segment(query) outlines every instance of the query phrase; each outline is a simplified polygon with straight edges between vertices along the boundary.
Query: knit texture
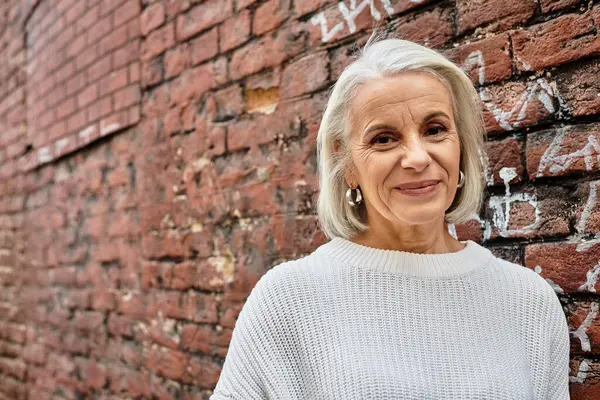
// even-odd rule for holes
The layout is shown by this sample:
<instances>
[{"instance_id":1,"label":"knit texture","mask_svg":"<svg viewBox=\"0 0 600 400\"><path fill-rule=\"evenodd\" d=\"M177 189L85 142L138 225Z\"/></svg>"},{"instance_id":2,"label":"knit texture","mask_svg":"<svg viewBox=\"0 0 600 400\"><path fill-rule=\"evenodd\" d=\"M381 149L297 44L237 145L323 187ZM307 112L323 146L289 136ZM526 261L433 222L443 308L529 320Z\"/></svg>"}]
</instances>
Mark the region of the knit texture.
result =
<instances>
[{"instance_id":1,"label":"knit texture","mask_svg":"<svg viewBox=\"0 0 600 400\"><path fill-rule=\"evenodd\" d=\"M421 254L377 249L357 244L342 238L334 238L304 258L279 264L263 275L252 290L237 319L224 365L212 399L495 399L499 400L518 399L569 399L569 335L567 322L559 300L549 283L532 270L496 257L487 249L472 240L462 241L467 246L457 252L441 254Z\"/></svg>"}]
</instances>

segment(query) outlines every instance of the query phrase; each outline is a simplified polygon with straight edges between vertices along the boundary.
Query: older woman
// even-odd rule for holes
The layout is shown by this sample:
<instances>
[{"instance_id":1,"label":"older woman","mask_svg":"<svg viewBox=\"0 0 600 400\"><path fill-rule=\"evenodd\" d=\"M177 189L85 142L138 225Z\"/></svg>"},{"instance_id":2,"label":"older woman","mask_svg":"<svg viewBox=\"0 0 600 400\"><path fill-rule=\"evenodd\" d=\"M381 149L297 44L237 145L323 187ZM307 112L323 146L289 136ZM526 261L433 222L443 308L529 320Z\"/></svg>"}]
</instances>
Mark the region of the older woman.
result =
<instances>
[{"instance_id":1,"label":"older woman","mask_svg":"<svg viewBox=\"0 0 600 400\"><path fill-rule=\"evenodd\" d=\"M433 50L400 39L370 40L355 61L344 70L331 93L317 138L320 186L318 214L322 230L331 239L308 256L273 267L256 284L239 315L219 381L212 399L568 399L569 334L561 305L551 286L534 271L501 259L474 241L459 241L449 233L447 223L465 222L479 212L483 197L482 160L484 136L480 104L470 79L455 65Z\"/></svg>"}]
</instances>

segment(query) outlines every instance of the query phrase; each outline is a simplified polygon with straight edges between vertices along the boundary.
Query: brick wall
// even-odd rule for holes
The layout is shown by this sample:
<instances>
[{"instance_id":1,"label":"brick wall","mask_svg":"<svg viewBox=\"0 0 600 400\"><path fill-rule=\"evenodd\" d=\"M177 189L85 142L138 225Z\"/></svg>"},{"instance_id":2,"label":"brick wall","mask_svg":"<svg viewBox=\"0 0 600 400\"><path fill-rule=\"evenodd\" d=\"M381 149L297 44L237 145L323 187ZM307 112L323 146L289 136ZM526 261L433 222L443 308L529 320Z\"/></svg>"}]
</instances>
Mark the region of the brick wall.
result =
<instances>
[{"instance_id":1,"label":"brick wall","mask_svg":"<svg viewBox=\"0 0 600 400\"><path fill-rule=\"evenodd\" d=\"M600 2L569 0L445 0L367 0L338 2L320 0L4 0L0 10L0 399L116 398L207 399L217 381L237 316L256 280L277 263L309 253L325 240L317 229L314 209L316 189L315 137L328 90L346 64L355 44L364 42L374 22L401 36L444 52L470 75L485 105L489 160L487 205L478 218L450 229L461 239L477 240L500 256L535 270L555 285L572 330L571 394L573 399L600 398L600 240L599 175L600 163Z\"/></svg>"}]
</instances>

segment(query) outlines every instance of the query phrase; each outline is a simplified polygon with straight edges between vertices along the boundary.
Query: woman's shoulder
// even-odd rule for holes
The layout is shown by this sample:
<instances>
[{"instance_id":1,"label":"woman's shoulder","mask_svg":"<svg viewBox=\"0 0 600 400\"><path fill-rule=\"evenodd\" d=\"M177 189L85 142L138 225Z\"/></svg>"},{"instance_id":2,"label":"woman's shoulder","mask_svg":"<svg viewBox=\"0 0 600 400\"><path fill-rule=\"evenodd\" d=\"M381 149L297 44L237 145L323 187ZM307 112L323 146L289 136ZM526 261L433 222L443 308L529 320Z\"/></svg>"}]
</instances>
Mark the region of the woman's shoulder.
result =
<instances>
[{"instance_id":1,"label":"woman's shoulder","mask_svg":"<svg viewBox=\"0 0 600 400\"><path fill-rule=\"evenodd\" d=\"M511 285L516 285L520 286L530 294L534 294L543 295L551 297L556 297L556 286L552 281L541 276L536 270L502 258L497 256L493 256L491 266L497 278L500 276Z\"/></svg>"},{"instance_id":2,"label":"woman's shoulder","mask_svg":"<svg viewBox=\"0 0 600 400\"><path fill-rule=\"evenodd\" d=\"M303 255L292 259L279 262L272 267L261 277L260 281L265 285L285 286L285 283L305 281L312 279L318 279L319 273L323 273L328 270L328 264L321 258L315 250L312 253Z\"/></svg>"}]
</instances>

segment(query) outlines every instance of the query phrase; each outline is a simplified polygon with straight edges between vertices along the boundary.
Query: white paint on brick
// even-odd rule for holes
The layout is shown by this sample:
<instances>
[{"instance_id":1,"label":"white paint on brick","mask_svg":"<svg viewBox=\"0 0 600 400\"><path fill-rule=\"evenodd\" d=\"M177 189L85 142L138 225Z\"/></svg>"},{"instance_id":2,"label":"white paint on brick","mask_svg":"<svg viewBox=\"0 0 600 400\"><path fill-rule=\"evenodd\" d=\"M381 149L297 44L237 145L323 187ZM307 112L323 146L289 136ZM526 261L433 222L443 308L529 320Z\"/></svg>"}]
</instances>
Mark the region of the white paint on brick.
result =
<instances>
[{"instance_id":1,"label":"white paint on brick","mask_svg":"<svg viewBox=\"0 0 600 400\"><path fill-rule=\"evenodd\" d=\"M587 378L588 374L588 372L591 368L589 363L587 359L583 359L580 363L578 369L577 376L569 376L569 378L570 382L575 383L584 383Z\"/></svg>"},{"instance_id":2,"label":"white paint on brick","mask_svg":"<svg viewBox=\"0 0 600 400\"><path fill-rule=\"evenodd\" d=\"M52 160L52 156L50 153L50 147L46 146L41 148L38 151L38 163L44 163L49 162Z\"/></svg>"},{"instance_id":3,"label":"white paint on brick","mask_svg":"<svg viewBox=\"0 0 600 400\"><path fill-rule=\"evenodd\" d=\"M96 128L95 125L92 125L80 131L78 135L80 140L80 144L89 142L91 136L94 132Z\"/></svg>"},{"instance_id":4,"label":"white paint on brick","mask_svg":"<svg viewBox=\"0 0 600 400\"><path fill-rule=\"evenodd\" d=\"M121 125L118 123L111 123L107 125L104 125L104 122L101 122L101 126L100 131L101 136L104 136L114 132L120 129Z\"/></svg>"},{"instance_id":5,"label":"white paint on brick","mask_svg":"<svg viewBox=\"0 0 600 400\"><path fill-rule=\"evenodd\" d=\"M588 171L592 170L595 162L600 167L600 145L594 135L588 135L588 141L584 147L574 152L568 154L556 155L562 148L564 138L568 127L562 127L542 156L537 171L536 177L540 177L544 175L544 171L548 168L550 173L558 173L567 170L574 162L583 158L585 163L586 169Z\"/></svg>"},{"instance_id":6,"label":"white paint on brick","mask_svg":"<svg viewBox=\"0 0 600 400\"><path fill-rule=\"evenodd\" d=\"M500 176L503 180L505 185L505 195L501 197L499 196L492 196L489 201L489 205L493 212L492 218L494 226L499 230L499 236L508 237L515 235L525 234L536 229L540 225L541 216L535 196L528 193L517 193L511 195L509 181L516 176L515 168L504 167L499 172ZM527 226L517 229L508 229L509 223L511 204L514 202L527 202L535 209L535 221ZM484 237L487 241L491 236L491 225L488 223L484 232Z\"/></svg>"},{"instance_id":7,"label":"white paint on brick","mask_svg":"<svg viewBox=\"0 0 600 400\"><path fill-rule=\"evenodd\" d=\"M363 0L357 4L357 0L350 0L350 4L348 7L344 1L338 2L338 8L348 27L350 33L355 33L356 31L355 19L368 6L372 18L377 21L381 20L383 16L376 6L375 4L375 0ZM320 25L321 29L321 38L322 42L327 42L333 38L338 33L344 29L345 24L341 21L329 30L328 26L328 22L324 12L320 12L311 18L311 23L314 25ZM379 0L383 8L388 15L392 15L394 10L390 0ZM411 0L411 2L420 3L424 0Z\"/></svg>"},{"instance_id":8,"label":"white paint on brick","mask_svg":"<svg viewBox=\"0 0 600 400\"><path fill-rule=\"evenodd\" d=\"M580 340L582 350L586 352L591 352L591 347L588 335L587 334L587 329L591 323L597 315L599 306L597 302L592 302L590 309L585 319L582 323L576 330L572 331L573 336L574 336Z\"/></svg>"}]
</instances>

